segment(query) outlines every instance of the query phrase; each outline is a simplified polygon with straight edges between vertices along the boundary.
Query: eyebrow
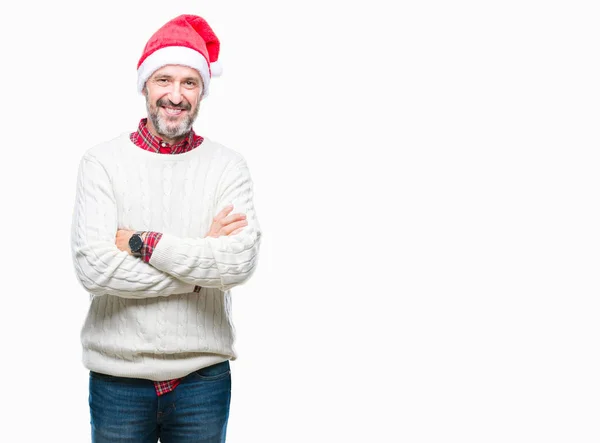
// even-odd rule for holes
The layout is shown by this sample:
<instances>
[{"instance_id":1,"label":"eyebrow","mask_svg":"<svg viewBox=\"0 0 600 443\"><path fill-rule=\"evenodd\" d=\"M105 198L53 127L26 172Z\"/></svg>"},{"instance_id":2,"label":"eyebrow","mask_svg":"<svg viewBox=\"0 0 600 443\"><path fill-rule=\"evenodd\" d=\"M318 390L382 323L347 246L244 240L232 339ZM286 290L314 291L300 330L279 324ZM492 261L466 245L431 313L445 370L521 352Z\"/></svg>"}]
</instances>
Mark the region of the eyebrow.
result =
<instances>
[{"instance_id":1,"label":"eyebrow","mask_svg":"<svg viewBox=\"0 0 600 443\"><path fill-rule=\"evenodd\" d=\"M181 79L182 83L186 82L191 81L200 85L203 83L201 78L199 77L185 77ZM152 80L158 80L162 79L169 80L173 80L173 76L169 74L158 74L160 75L155 75Z\"/></svg>"},{"instance_id":2,"label":"eyebrow","mask_svg":"<svg viewBox=\"0 0 600 443\"><path fill-rule=\"evenodd\" d=\"M168 74L162 73L164 74L158 74L153 76L153 78L164 78L171 79L174 77Z\"/></svg>"},{"instance_id":3,"label":"eyebrow","mask_svg":"<svg viewBox=\"0 0 600 443\"><path fill-rule=\"evenodd\" d=\"M168 79L172 79L175 77L174 76L169 74L163 73L165 74L159 74L154 76L155 79L162 78ZM191 80L193 81L200 82L200 77L186 77L181 80L183 81L187 81Z\"/></svg>"}]
</instances>

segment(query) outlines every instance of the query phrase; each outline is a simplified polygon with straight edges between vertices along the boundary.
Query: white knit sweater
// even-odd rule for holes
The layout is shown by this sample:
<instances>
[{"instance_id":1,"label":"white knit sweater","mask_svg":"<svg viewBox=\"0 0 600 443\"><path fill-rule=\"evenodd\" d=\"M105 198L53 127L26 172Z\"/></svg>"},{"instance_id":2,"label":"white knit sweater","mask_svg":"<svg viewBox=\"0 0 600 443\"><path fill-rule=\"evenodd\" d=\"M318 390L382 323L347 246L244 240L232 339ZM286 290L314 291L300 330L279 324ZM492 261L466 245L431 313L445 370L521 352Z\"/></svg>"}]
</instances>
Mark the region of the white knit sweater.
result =
<instances>
[{"instance_id":1,"label":"white knit sweater","mask_svg":"<svg viewBox=\"0 0 600 443\"><path fill-rule=\"evenodd\" d=\"M253 203L253 187L246 161L239 153L207 139L197 148L183 154L164 155L143 150L132 143L127 133L92 148L83 155L79 168L71 238L75 272L83 287L92 295L90 307L81 332L84 367L111 375L163 380L180 377L205 366L237 357L234 348L235 333L231 316L230 288L246 282L256 268L261 234ZM116 229L155 231L163 233L149 264L118 249L115 244ZM248 225L237 235L204 238L216 214L228 204L234 204L233 213L246 213ZM201 293L193 293L195 285L202 286Z\"/></svg>"}]
</instances>

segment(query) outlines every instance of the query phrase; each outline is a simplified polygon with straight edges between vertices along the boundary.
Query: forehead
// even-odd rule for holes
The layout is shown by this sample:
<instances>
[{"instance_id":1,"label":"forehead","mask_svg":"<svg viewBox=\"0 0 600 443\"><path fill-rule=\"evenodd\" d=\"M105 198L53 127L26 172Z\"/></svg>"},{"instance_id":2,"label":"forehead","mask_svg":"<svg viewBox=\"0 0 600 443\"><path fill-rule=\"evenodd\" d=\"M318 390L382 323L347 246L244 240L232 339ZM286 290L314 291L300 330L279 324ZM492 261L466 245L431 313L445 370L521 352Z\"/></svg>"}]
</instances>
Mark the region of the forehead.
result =
<instances>
[{"instance_id":1,"label":"forehead","mask_svg":"<svg viewBox=\"0 0 600 443\"><path fill-rule=\"evenodd\" d=\"M152 77L156 77L161 75L165 75L170 77L179 78L193 78L200 79L200 76L197 70L194 69L187 66L179 65L166 65L155 71L152 75Z\"/></svg>"}]
</instances>

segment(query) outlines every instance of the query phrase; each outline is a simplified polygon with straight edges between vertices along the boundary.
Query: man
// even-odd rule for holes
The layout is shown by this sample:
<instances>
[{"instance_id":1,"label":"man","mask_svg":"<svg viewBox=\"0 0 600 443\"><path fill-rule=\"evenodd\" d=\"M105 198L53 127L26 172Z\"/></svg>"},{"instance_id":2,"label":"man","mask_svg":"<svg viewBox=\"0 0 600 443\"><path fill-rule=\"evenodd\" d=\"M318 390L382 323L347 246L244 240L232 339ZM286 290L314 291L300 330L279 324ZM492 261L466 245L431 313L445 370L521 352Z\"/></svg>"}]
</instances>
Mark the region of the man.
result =
<instances>
[{"instance_id":1,"label":"man","mask_svg":"<svg viewBox=\"0 0 600 443\"><path fill-rule=\"evenodd\" d=\"M91 305L81 332L84 366L90 370L89 399L93 442L177 442L224 442L229 411L231 383L229 361L236 358L229 289L248 280L256 268L261 235L253 203L253 185L244 156L195 133L192 127L202 99L208 94L211 77L216 75L220 43L207 21L198 16L182 15L166 23L149 40L138 63L138 89L146 98L147 114L136 130L89 149L82 157L79 168L72 228L72 247L75 271L80 282L91 295Z\"/></svg>"}]
</instances>

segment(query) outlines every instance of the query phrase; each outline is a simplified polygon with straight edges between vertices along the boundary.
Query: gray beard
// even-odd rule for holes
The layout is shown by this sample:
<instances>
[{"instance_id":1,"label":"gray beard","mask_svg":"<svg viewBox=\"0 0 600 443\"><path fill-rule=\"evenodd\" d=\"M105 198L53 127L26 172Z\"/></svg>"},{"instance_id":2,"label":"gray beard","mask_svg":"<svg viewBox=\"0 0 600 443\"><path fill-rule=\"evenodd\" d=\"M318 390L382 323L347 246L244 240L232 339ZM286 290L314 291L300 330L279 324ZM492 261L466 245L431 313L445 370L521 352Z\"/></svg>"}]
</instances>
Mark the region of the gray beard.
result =
<instances>
[{"instance_id":1,"label":"gray beard","mask_svg":"<svg viewBox=\"0 0 600 443\"><path fill-rule=\"evenodd\" d=\"M176 126L170 125L168 123L159 113L159 107L157 106L153 113L147 100L146 101L147 114L158 134L169 139L174 139L182 137L189 133L198 114L199 106L197 105L193 113L188 115L183 121Z\"/></svg>"}]
</instances>

